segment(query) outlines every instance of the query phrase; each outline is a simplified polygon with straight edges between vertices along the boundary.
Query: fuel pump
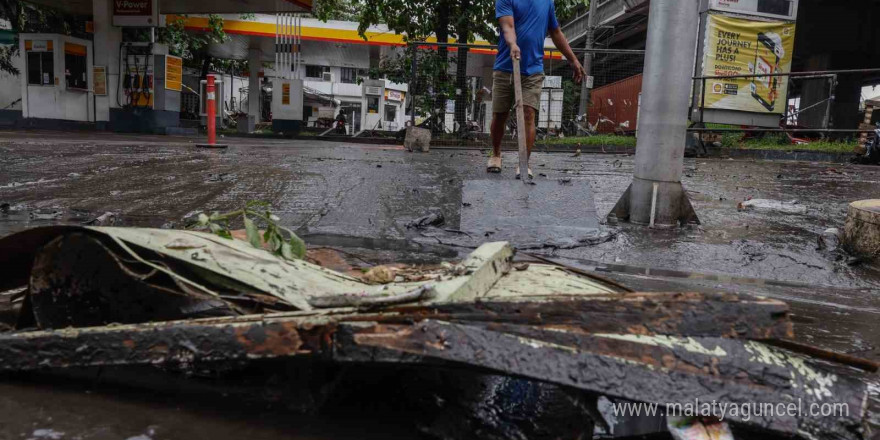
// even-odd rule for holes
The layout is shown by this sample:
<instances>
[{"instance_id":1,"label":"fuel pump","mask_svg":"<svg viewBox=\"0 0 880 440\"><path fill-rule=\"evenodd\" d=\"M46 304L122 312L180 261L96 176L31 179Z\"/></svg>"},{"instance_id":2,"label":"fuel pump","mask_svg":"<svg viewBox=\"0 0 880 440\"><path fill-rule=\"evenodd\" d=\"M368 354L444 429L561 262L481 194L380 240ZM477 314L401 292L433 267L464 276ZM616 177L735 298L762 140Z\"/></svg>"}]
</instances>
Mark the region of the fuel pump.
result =
<instances>
[{"instance_id":1,"label":"fuel pump","mask_svg":"<svg viewBox=\"0 0 880 440\"><path fill-rule=\"evenodd\" d=\"M124 102L117 102L122 108L153 108L154 75L155 57L164 55L163 51L156 51L158 45L153 43L125 42L120 44L120 71L122 75L122 93L116 95L118 100L124 98Z\"/></svg>"}]
</instances>

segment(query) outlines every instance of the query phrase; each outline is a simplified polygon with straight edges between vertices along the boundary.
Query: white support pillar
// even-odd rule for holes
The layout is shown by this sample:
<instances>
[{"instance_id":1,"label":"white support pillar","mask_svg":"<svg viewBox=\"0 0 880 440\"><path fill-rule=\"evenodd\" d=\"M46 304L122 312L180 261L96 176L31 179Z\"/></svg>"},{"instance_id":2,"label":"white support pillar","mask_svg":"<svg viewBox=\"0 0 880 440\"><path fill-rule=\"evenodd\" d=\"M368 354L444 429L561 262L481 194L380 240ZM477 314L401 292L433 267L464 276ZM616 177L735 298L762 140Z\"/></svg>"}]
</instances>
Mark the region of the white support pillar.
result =
<instances>
[{"instance_id":1,"label":"white support pillar","mask_svg":"<svg viewBox=\"0 0 880 440\"><path fill-rule=\"evenodd\" d=\"M689 97L695 57L699 17L697 0L676 0L672 1L654 1L650 3L645 65L633 182L610 214L622 220L653 227L670 227L685 223L699 222L681 182L687 128Z\"/></svg>"},{"instance_id":2,"label":"white support pillar","mask_svg":"<svg viewBox=\"0 0 880 440\"><path fill-rule=\"evenodd\" d=\"M106 66L107 78L107 94L103 96L95 96L95 120L99 127L110 121L110 108L118 108L117 95L120 91L118 85L120 76L119 67L119 50L122 39L121 29L112 25L112 0L92 0L94 29L94 66Z\"/></svg>"},{"instance_id":3,"label":"white support pillar","mask_svg":"<svg viewBox=\"0 0 880 440\"><path fill-rule=\"evenodd\" d=\"M260 122L261 109L261 81L260 74L262 70L262 50L258 48L250 48L248 56L249 75L248 94L248 115L254 117L254 123Z\"/></svg>"}]
</instances>

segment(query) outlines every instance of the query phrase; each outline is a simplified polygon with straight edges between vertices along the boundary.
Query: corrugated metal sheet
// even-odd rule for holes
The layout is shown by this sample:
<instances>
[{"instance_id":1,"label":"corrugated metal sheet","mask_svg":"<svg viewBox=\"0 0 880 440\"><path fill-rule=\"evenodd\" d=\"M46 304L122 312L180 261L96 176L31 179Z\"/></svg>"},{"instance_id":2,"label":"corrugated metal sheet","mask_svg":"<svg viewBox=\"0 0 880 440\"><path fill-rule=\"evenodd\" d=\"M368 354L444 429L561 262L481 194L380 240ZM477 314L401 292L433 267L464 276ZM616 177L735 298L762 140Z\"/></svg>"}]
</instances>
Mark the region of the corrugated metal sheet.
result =
<instances>
[{"instance_id":1,"label":"corrugated metal sheet","mask_svg":"<svg viewBox=\"0 0 880 440\"><path fill-rule=\"evenodd\" d=\"M642 87L642 73L620 81L591 90L591 103L589 111L589 123L600 133L631 132L636 130L637 122L639 96Z\"/></svg>"}]
</instances>

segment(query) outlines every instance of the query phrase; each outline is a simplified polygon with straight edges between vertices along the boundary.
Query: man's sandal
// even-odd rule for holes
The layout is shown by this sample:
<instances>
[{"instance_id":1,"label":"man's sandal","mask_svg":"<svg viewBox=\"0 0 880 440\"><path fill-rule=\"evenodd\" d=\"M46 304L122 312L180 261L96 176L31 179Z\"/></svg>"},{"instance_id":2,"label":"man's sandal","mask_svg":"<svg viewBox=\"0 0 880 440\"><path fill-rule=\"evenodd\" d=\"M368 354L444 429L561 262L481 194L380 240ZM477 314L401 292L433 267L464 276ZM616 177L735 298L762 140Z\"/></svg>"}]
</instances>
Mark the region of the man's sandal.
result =
<instances>
[{"instance_id":1,"label":"man's sandal","mask_svg":"<svg viewBox=\"0 0 880 440\"><path fill-rule=\"evenodd\" d=\"M492 173L500 173L502 170L502 160L500 156L493 156L488 159L487 168L487 172Z\"/></svg>"}]
</instances>

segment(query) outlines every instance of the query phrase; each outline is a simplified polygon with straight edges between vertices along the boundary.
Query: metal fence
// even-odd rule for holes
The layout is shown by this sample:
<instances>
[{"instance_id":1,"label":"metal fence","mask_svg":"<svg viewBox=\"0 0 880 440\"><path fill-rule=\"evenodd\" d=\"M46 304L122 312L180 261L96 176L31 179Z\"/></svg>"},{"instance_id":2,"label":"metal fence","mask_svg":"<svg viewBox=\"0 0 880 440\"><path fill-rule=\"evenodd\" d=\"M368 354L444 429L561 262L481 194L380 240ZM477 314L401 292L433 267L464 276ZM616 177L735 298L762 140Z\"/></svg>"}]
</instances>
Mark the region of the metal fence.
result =
<instances>
[{"instance_id":1,"label":"metal fence","mask_svg":"<svg viewBox=\"0 0 880 440\"><path fill-rule=\"evenodd\" d=\"M869 76L880 76L880 69L845 70L715 76L695 76L695 95L692 119L695 124L690 131L719 132L777 132L786 134L791 138L801 135L813 138L822 138L832 134L855 137L861 132L871 131L866 128L856 128L861 117L858 105L862 85ZM755 102L767 107L769 120L774 119L772 124L751 124L743 123L738 126L713 126L711 117L706 117L706 112L713 111L713 105L705 103L708 96L727 94L728 86L731 94L748 93Z\"/></svg>"},{"instance_id":2,"label":"metal fence","mask_svg":"<svg viewBox=\"0 0 880 440\"><path fill-rule=\"evenodd\" d=\"M490 127L493 115L498 109L492 109L492 76L496 53L495 46L424 43L411 44L405 52L382 60L380 69L391 81L408 83L409 89L406 113L409 122L433 131L432 145L447 145L491 148ZM581 51L575 50L581 63L588 52L593 57L591 98L587 109L582 109L580 103L583 86L575 82L568 62L558 50L545 51L544 62L545 77L536 119L538 149L570 148L591 144L607 146L608 142L590 138L612 133L632 137L636 131L644 56L644 51L602 50ZM515 118L511 115L507 122L503 146L515 149ZM633 149L634 138L615 142L620 147Z\"/></svg>"}]
</instances>

